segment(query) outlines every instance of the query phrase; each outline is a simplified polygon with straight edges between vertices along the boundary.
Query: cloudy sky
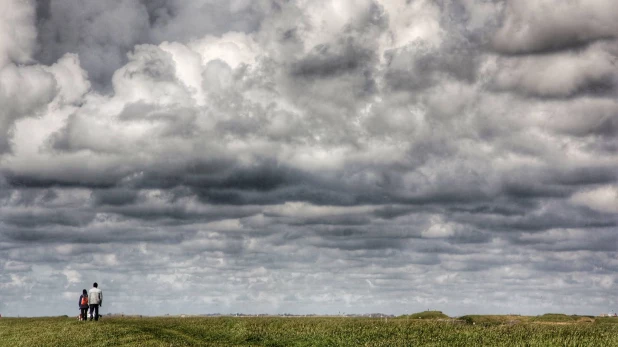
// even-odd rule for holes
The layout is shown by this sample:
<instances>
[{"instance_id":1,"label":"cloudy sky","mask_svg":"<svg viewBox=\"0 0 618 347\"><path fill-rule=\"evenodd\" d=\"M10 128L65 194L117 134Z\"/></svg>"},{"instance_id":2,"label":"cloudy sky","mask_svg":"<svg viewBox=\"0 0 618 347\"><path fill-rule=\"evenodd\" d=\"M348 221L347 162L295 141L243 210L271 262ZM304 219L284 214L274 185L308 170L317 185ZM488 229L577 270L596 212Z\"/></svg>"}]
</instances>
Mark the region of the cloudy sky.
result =
<instances>
[{"instance_id":1,"label":"cloudy sky","mask_svg":"<svg viewBox=\"0 0 618 347\"><path fill-rule=\"evenodd\" d=\"M80 291L97 281L105 294L103 313L329 313L381 312L399 314L435 308L453 316L468 313L598 313L618 310L618 9L612 0L71 0L0 0L0 314L15 316L76 314Z\"/></svg>"}]
</instances>

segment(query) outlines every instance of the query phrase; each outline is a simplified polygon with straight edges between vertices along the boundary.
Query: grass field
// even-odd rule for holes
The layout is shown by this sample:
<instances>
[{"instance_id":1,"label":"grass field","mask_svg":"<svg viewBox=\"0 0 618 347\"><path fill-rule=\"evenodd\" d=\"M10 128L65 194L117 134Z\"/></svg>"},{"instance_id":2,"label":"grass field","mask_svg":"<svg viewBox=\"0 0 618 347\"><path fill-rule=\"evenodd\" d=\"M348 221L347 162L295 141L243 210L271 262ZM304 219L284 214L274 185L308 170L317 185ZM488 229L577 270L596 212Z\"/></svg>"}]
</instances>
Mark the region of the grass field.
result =
<instances>
[{"instance_id":1,"label":"grass field","mask_svg":"<svg viewBox=\"0 0 618 347\"><path fill-rule=\"evenodd\" d=\"M609 318L585 320L578 318L565 321L564 314L535 321L539 317L503 316L467 316L467 320L437 319L412 319L408 316L387 319L330 317L284 318L231 317L149 318L106 318L98 322L80 322L73 318L0 318L0 346L87 346L91 347L100 346L618 346L618 319Z\"/></svg>"}]
</instances>

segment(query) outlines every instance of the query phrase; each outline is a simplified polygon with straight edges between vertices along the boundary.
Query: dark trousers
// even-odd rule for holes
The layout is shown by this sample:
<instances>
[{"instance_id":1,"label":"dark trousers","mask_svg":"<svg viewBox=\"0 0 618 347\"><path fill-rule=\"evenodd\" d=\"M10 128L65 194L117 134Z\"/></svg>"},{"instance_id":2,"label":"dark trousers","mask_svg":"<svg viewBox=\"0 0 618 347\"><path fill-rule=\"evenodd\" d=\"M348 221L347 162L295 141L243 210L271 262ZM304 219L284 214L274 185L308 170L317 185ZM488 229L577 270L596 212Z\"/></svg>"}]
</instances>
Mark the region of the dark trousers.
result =
<instances>
[{"instance_id":1,"label":"dark trousers","mask_svg":"<svg viewBox=\"0 0 618 347\"><path fill-rule=\"evenodd\" d=\"M89 307L90 316L90 320L92 320L93 318L93 312L94 310L94 320L97 321L98 321L99 315L99 304L90 304Z\"/></svg>"},{"instance_id":2,"label":"dark trousers","mask_svg":"<svg viewBox=\"0 0 618 347\"><path fill-rule=\"evenodd\" d=\"M87 320L88 308L80 308L81 313L80 316L83 321Z\"/></svg>"}]
</instances>

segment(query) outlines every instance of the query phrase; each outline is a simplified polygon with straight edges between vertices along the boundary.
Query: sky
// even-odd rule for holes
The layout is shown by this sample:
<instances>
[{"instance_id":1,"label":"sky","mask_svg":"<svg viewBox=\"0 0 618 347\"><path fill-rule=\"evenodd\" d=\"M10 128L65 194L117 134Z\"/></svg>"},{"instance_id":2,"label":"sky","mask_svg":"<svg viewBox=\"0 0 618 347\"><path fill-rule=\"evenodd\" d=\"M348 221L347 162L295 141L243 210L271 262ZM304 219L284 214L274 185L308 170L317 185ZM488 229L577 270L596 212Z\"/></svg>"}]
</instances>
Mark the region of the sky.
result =
<instances>
[{"instance_id":1,"label":"sky","mask_svg":"<svg viewBox=\"0 0 618 347\"><path fill-rule=\"evenodd\" d=\"M325 314L382 312L394 315L436 309L452 316L474 313L515 314L595 314L618 311L618 9L613 0L159 0L0 0L0 315L9 316L78 315L78 295L97 281L105 296L101 313L145 314L268 313Z\"/></svg>"}]
</instances>

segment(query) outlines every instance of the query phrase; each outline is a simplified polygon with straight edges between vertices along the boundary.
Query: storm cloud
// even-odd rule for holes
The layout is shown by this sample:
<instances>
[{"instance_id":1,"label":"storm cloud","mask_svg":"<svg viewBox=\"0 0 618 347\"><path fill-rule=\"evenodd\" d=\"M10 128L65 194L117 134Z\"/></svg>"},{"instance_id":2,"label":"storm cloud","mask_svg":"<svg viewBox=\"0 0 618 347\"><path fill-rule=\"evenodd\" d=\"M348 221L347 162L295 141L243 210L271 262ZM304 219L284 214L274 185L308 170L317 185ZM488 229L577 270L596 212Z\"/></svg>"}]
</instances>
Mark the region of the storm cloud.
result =
<instances>
[{"instance_id":1,"label":"storm cloud","mask_svg":"<svg viewBox=\"0 0 618 347\"><path fill-rule=\"evenodd\" d=\"M435 308L452 315L468 313L598 313L616 309L618 230L618 11L612 1L429 1L421 0L217 1L147 1L6 0L0 3L0 311L3 315L69 315L81 290L98 281L106 296L105 312L146 314L234 312L265 313L409 312Z\"/></svg>"}]
</instances>

